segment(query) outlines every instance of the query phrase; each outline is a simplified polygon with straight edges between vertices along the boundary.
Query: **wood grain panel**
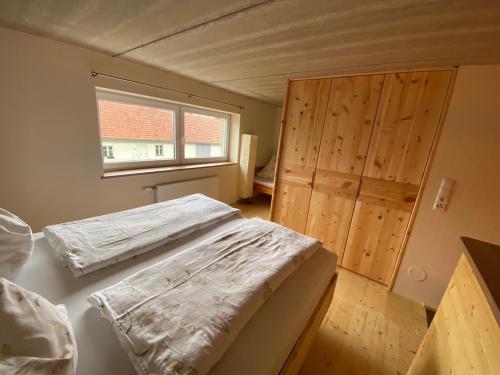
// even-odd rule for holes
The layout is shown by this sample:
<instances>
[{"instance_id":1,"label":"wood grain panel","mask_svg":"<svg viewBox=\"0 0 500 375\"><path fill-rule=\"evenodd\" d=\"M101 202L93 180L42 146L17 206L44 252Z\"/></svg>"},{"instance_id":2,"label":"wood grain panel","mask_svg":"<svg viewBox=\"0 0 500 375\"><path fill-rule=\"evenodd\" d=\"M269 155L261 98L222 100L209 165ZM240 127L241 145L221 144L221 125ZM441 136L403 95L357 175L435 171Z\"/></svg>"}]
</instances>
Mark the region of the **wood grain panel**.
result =
<instances>
[{"instance_id":1,"label":"wood grain panel","mask_svg":"<svg viewBox=\"0 0 500 375\"><path fill-rule=\"evenodd\" d=\"M462 255L430 327L410 367L408 374L413 375L427 374L432 375L464 374L479 375L498 374L500 370L500 358L499 354L500 342L500 328L491 308L471 267L467 259Z\"/></svg>"},{"instance_id":2,"label":"wood grain panel","mask_svg":"<svg viewBox=\"0 0 500 375\"><path fill-rule=\"evenodd\" d=\"M422 176L445 100L452 73L452 71L434 71L428 72L395 73L387 75L385 80L372 138L363 175L384 180L411 183L417 185L421 182Z\"/></svg>"},{"instance_id":3,"label":"wood grain panel","mask_svg":"<svg viewBox=\"0 0 500 375\"><path fill-rule=\"evenodd\" d=\"M347 241L346 250L342 264L343 267L370 278L383 284L388 285L392 271L392 265L394 265L399 251L410 216L409 212L388 208L375 204L363 202L358 200L356 203Z\"/></svg>"},{"instance_id":4,"label":"wood grain panel","mask_svg":"<svg viewBox=\"0 0 500 375\"><path fill-rule=\"evenodd\" d=\"M360 192L349 233L342 265L347 268L387 285L397 260L414 206L444 105L451 77L453 71L432 71L388 74L385 79L376 119L361 182Z\"/></svg>"},{"instance_id":5,"label":"wood grain panel","mask_svg":"<svg viewBox=\"0 0 500 375\"><path fill-rule=\"evenodd\" d=\"M355 199L348 199L330 194L314 191L311 197L309 213L305 233L310 236L319 239L323 241L323 247L336 253L341 257L346 241L352 216L345 213L352 213L355 202ZM336 263L340 264L341 260L339 258Z\"/></svg>"},{"instance_id":6,"label":"wood grain panel","mask_svg":"<svg viewBox=\"0 0 500 375\"><path fill-rule=\"evenodd\" d=\"M381 206L406 212L411 212L414 206L419 187L420 186L411 184L394 182L366 177L363 177L362 183L360 189L358 199L361 202L371 203Z\"/></svg>"},{"instance_id":7,"label":"wood grain panel","mask_svg":"<svg viewBox=\"0 0 500 375\"><path fill-rule=\"evenodd\" d=\"M384 79L384 75L370 75L368 76L344 77L332 79L331 89L322 137L307 224L306 229L306 234L322 240L325 248L337 253L339 265L341 262L356 198L359 187L360 178L365 161Z\"/></svg>"},{"instance_id":8,"label":"wood grain panel","mask_svg":"<svg viewBox=\"0 0 500 375\"><path fill-rule=\"evenodd\" d=\"M324 120L327 106L331 83L331 79L319 79L315 80L294 81L290 83L290 91L288 97L287 112L285 118L283 137L281 147L281 151L280 162L290 164L298 165L315 168L316 166Z\"/></svg>"},{"instance_id":9,"label":"wood grain panel","mask_svg":"<svg viewBox=\"0 0 500 375\"><path fill-rule=\"evenodd\" d=\"M278 162L272 206L271 219L276 222L304 234L306 225L314 173L317 161L324 120L326 112L331 83L331 79L319 79L315 80L295 81L289 83L288 93L280 139Z\"/></svg>"},{"instance_id":10,"label":"wood grain panel","mask_svg":"<svg viewBox=\"0 0 500 375\"><path fill-rule=\"evenodd\" d=\"M296 185L307 188L312 188L312 184L314 172L314 168L303 166L285 163L280 163L278 170L278 183L286 183Z\"/></svg>"},{"instance_id":11,"label":"wood grain panel","mask_svg":"<svg viewBox=\"0 0 500 375\"><path fill-rule=\"evenodd\" d=\"M316 172L306 228L306 234L322 240L324 248L334 251L338 254L342 254L346 242L354 206L360 182L360 176L350 174L317 169ZM341 259L337 259L340 265Z\"/></svg>"},{"instance_id":12,"label":"wood grain panel","mask_svg":"<svg viewBox=\"0 0 500 375\"><path fill-rule=\"evenodd\" d=\"M312 168L285 163L281 163L278 168L276 182L276 186L274 190L274 198L272 220L291 229L301 233L305 232L307 217L310 201L314 169Z\"/></svg>"},{"instance_id":13,"label":"wood grain panel","mask_svg":"<svg viewBox=\"0 0 500 375\"><path fill-rule=\"evenodd\" d=\"M361 176L355 176L357 175L338 172L319 169L316 169L313 191L351 199L356 199Z\"/></svg>"},{"instance_id":14,"label":"wood grain panel","mask_svg":"<svg viewBox=\"0 0 500 375\"><path fill-rule=\"evenodd\" d=\"M321 169L358 175L362 173L375 117L384 79L384 75L370 75L366 76L344 77L332 79L331 89L325 121L317 167Z\"/></svg>"},{"instance_id":15,"label":"wood grain panel","mask_svg":"<svg viewBox=\"0 0 500 375\"><path fill-rule=\"evenodd\" d=\"M273 221L287 227L300 233L304 233L306 225L307 217L312 190L310 187L287 183L282 181L278 181L277 186L274 190L274 203L272 217Z\"/></svg>"}]
</instances>

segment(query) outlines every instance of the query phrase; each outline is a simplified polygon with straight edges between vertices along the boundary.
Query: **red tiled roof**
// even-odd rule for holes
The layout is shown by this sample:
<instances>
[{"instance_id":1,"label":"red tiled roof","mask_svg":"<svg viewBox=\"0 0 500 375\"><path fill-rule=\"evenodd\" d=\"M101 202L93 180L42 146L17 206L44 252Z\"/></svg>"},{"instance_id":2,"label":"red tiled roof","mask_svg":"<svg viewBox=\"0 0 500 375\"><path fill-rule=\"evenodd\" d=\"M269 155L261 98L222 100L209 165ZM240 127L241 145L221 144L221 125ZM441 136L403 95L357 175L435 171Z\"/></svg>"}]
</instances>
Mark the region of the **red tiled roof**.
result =
<instances>
[{"instance_id":1,"label":"red tiled roof","mask_svg":"<svg viewBox=\"0 0 500 375\"><path fill-rule=\"evenodd\" d=\"M156 140L171 141L173 136L173 112L168 110L154 107L148 107L103 100L98 100L99 112L99 120L102 137L129 139ZM141 125L139 128L137 124Z\"/></svg>"},{"instance_id":2,"label":"red tiled roof","mask_svg":"<svg viewBox=\"0 0 500 375\"><path fill-rule=\"evenodd\" d=\"M185 143L202 143L219 144L221 143L221 139L224 120L219 118L190 113L184 113L184 127Z\"/></svg>"},{"instance_id":3,"label":"red tiled roof","mask_svg":"<svg viewBox=\"0 0 500 375\"><path fill-rule=\"evenodd\" d=\"M167 109L115 102L102 99L98 101L99 113L99 120L101 131L101 137L106 138L134 139L145 140L172 141L173 135L173 112ZM207 116L189 113L185 113L185 138L187 143L204 143L217 144L221 143L221 136L224 120Z\"/></svg>"}]
</instances>

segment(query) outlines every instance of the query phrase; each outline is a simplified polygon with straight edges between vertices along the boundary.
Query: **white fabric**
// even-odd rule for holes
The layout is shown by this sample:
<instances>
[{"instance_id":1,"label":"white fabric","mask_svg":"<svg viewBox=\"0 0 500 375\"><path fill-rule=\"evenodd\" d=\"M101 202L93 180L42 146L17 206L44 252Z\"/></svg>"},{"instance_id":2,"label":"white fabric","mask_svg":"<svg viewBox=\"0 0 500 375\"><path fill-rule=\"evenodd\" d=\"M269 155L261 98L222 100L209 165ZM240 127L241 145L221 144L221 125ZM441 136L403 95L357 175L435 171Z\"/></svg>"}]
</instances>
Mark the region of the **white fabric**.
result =
<instances>
[{"instance_id":1,"label":"white fabric","mask_svg":"<svg viewBox=\"0 0 500 375\"><path fill-rule=\"evenodd\" d=\"M83 275L103 268L148 251L187 235L197 230L204 228L238 213L238 209L233 208L223 203L200 194L195 194L180 198L111 214L45 227L43 231L49 242L63 262L68 265L75 276Z\"/></svg>"},{"instance_id":2,"label":"white fabric","mask_svg":"<svg viewBox=\"0 0 500 375\"><path fill-rule=\"evenodd\" d=\"M256 183L270 188L274 188L274 184L273 179L266 179L259 176L256 176L254 179L254 183Z\"/></svg>"},{"instance_id":3,"label":"white fabric","mask_svg":"<svg viewBox=\"0 0 500 375\"><path fill-rule=\"evenodd\" d=\"M33 237L31 229L26 223L12 213L0 208L0 277L10 278L16 274L19 270L28 260L33 250Z\"/></svg>"},{"instance_id":4,"label":"white fabric","mask_svg":"<svg viewBox=\"0 0 500 375\"><path fill-rule=\"evenodd\" d=\"M267 180L272 180L274 179L276 164L276 155L273 155L269 161L266 165L256 176L261 177Z\"/></svg>"},{"instance_id":5,"label":"white fabric","mask_svg":"<svg viewBox=\"0 0 500 375\"><path fill-rule=\"evenodd\" d=\"M63 305L55 306L38 294L28 291L0 277L0 374L39 374L70 375L75 373L77 362L77 356L76 343L66 310Z\"/></svg>"},{"instance_id":6,"label":"white fabric","mask_svg":"<svg viewBox=\"0 0 500 375\"><path fill-rule=\"evenodd\" d=\"M114 284L135 273L193 247L206 239L223 232L247 220L239 215L234 215L226 220L142 255L80 278L74 278L71 272L64 272L50 245L41 233L34 233L35 243L33 253L27 263L15 277L13 281L23 287L42 295L54 303L66 305L78 346L78 362L77 375L107 375L111 374L128 375L136 375L135 369L109 323L100 317L98 310L90 307L86 299L90 294ZM324 249L320 249L286 280L245 326L219 361L211 370L209 375L276 375L283 364L301 332L304 328L335 270L336 259L334 254Z\"/></svg>"},{"instance_id":7,"label":"white fabric","mask_svg":"<svg viewBox=\"0 0 500 375\"><path fill-rule=\"evenodd\" d=\"M243 327L286 278L320 248L320 242L270 222L254 218L192 248L140 272L117 284L90 296L89 300L110 321L138 372L142 374L206 374L223 355Z\"/></svg>"},{"instance_id":8,"label":"white fabric","mask_svg":"<svg viewBox=\"0 0 500 375\"><path fill-rule=\"evenodd\" d=\"M331 280L336 268L336 255L328 250L321 248L284 282L267 302L263 305L246 325L224 355L210 371L209 375L278 375L282 367L310 319L313 313Z\"/></svg>"}]
</instances>

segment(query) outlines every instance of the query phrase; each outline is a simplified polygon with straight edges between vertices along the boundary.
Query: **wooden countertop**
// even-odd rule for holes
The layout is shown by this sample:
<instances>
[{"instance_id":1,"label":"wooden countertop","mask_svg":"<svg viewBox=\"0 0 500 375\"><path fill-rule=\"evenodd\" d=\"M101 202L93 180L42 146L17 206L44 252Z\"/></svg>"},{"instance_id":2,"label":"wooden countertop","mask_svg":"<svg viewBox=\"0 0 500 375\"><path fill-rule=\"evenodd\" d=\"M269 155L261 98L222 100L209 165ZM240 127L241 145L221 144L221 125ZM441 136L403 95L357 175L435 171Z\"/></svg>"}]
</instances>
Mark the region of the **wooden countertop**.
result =
<instances>
[{"instance_id":1,"label":"wooden countertop","mask_svg":"<svg viewBox=\"0 0 500 375\"><path fill-rule=\"evenodd\" d=\"M469 262L488 301L498 323L500 324L500 246L478 240L468 237L461 237L465 247L464 253Z\"/></svg>"}]
</instances>

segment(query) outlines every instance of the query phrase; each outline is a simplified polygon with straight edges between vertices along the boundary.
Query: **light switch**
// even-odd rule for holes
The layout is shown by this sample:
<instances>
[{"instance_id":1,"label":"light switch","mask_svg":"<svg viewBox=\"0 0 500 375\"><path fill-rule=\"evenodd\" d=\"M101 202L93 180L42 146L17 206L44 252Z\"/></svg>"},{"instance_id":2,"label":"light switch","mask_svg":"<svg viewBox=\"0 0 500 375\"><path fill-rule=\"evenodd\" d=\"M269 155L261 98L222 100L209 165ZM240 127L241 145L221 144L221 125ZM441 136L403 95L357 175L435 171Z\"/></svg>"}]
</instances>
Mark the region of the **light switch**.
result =
<instances>
[{"instance_id":1,"label":"light switch","mask_svg":"<svg viewBox=\"0 0 500 375\"><path fill-rule=\"evenodd\" d=\"M433 207L434 210L438 210L445 211L449 203L449 201L454 182L452 179L448 178L444 177L446 178L443 178Z\"/></svg>"}]
</instances>

